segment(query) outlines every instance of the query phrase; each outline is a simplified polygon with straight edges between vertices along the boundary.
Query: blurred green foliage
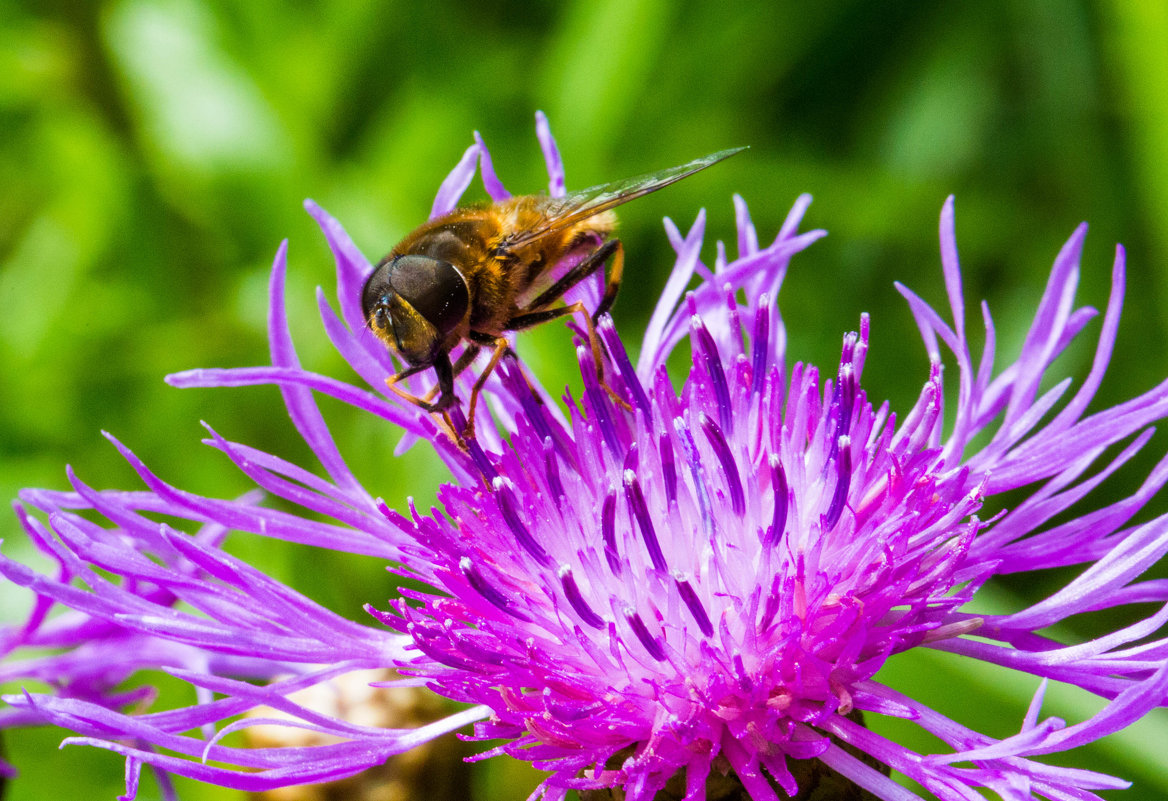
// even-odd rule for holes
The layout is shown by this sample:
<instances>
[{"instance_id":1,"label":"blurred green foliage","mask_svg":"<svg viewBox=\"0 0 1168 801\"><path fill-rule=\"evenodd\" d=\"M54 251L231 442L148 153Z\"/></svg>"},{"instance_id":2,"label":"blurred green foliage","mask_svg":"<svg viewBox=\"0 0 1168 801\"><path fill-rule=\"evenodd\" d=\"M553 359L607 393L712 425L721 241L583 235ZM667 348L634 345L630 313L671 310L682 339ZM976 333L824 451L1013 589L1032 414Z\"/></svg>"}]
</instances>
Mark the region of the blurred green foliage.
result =
<instances>
[{"instance_id":1,"label":"blurred green foliage","mask_svg":"<svg viewBox=\"0 0 1168 801\"><path fill-rule=\"evenodd\" d=\"M626 339L635 342L673 260L658 221L665 214L687 229L701 205L709 209L707 257L717 237L733 243L731 192L745 196L763 239L772 236L799 192L815 195L806 226L829 228L831 236L797 259L781 298L794 358L830 365L862 310L874 314L866 391L904 409L926 377L927 359L893 279L943 303L935 225L943 199L953 192L968 297L988 299L998 325L1000 354L1016 353L1054 255L1080 219L1091 221L1080 294L1097 307L1106 302L1114 242L1125 242L1130 260L1125 320L1099 406L1128 398L1164 377L1168 231L1168 5L1064 0L893 3L744 0L734 5L663 0L581 0L531 3L358 0L351 3L164 0L77 3L5 1L0 13L0 492L10 498L24 485L64 487L66 462L97 486L137 486L131 471L97 432L109 429L167 479L197 492L231 496L248 483L198 440L204 418L225 435L311 465L270 388L209 391L168 389L161 376L189 367L264 364L267 268L281 238L291 238L289 309L303 361L322 372L349 377L316 324L313 285L331 286L331 257L300 203L311 196L335 214L372 258L426 217L437 185L479 129L509 189L532 193L545 185L532 114L547 111L575 188L672 165L728 146L751 145L750 153L625 209L622 220L631 276L615 312ZM425 504L444 475L421 448L395 459L396 433L325 401L341 449L373 491L399 507L411 493ZM956 714L975 696L982 726L1003 735L1021 719L1033 681L907 659L890 666L890 675ZM347 615L390 593L382 567L252 540L235 543L237 550ZM27 775L9 788L11 800L65 796L67 785L102 799L119 793L121 764L107 753L51 750L59 731L9 735L8 750ZM1135 731L1058 760L1118 773L1137 782L1125 800L1166 796L1162 715ZM525 334L520 348L552 388L570 383L562 329ZM1158 436L1144 457L1120 475L1112 492L1130 490L1167 446ZM1075 697L1050 701L1056 713L1077 721L1099 702ZM1081 344L1064 357L1069 371L1082 376L1092 349ZM0 587L5 617L15 617L28 600ZM12 519L0 526L10 552L24 548ZM1002 591L1037 597L1046 585L1030 580ZM489 798L524 797L495 778Z\"/></svg>"}]
</instances>

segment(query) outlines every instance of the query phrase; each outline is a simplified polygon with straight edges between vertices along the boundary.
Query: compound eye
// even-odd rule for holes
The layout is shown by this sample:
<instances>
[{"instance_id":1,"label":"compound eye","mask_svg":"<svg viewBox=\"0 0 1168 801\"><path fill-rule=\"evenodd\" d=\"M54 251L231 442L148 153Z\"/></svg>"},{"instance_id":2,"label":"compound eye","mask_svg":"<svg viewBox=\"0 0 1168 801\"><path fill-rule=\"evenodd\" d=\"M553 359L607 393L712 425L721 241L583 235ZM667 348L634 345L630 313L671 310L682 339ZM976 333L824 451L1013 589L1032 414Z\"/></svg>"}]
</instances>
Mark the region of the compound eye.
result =
<instances>
[{"instance_id":1,"label":"compound eye","mask_svg":"<svg viewBox=\"0 0 1168 801\"><path fill-rule=\"evenodd\" d=\"M462 274L451 263L427 256L405 255L393 260L389 280L392 291L408 303L443 336L455 329L465 316L469 306L469 292Z\"/></svg>"},{"instance_id":2,"label":"compound eye","mask_svg":"<svg viewBox=\"0 0 1168 801\"><path fill-rule=\"evenodd\" d=\"M382 329L388 326L388 317L385 311L385 296L392 291L391 279L392 261L387 259L380 263L367 280L364 286L362 294L362 310L365 321Z\"/></svg>"}]
</instances>

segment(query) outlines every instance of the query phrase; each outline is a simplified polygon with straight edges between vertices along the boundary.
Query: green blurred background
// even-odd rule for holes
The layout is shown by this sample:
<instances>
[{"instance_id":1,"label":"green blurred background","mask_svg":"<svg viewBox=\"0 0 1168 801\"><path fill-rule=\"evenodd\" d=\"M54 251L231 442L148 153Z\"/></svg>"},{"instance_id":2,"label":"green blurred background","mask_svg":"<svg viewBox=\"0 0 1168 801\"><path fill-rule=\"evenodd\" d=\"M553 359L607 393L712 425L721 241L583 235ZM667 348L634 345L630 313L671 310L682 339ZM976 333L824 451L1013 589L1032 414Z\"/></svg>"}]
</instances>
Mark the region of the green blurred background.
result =
<instances>
[{"instance_id":1,"label":"green blurred background","mask_svg":"<svg viewBox=\"0 0 1168 801\"><path fill-rule=\"evenodd\" d=\"M197 492L231 497L248 483L199 440L203 418L225 435L312 465L281 410L276 389L175 390L162 383L164 374L193 367L263 364L267 270L280 239L290 238L289 309L303 362L317 370L348 379L316 321L313 286L332 287L332 259L300 202L311 196L339 218L364 252L375 258L427 216L436 186L480 130L508 189L533 193L546 185L532 120L536 108L548 113L573 189L669 166L721 148L749 144L749 153L623 210L622 231L630 262L615 317L628 340L637 340L672 261L659 219L668 214L685 230L703 205L709 210L707 259L717 237L734 243L731 192L746 197L763 240L770 241L798 193L815 195L804 227L826 227L832 235L797 258L781 298L794 358L831 366L862 310L874 314L866 390L904 410L928 374L925 352L893 279L943 304L936 231L942 201L953 192L968 298L986 298L995 312L1002 356L1015 354L1056 252L1080 221L1090 220L1080 300L1105 305L1115 242L1129 249L1128 301L1117 350L1096 408L1128 398L1163 379L1168 230L1168 5L1152 2L825 3L744 1L733 5L662 0L577 0L573 2L314 2L147 0L95 3L0 1L0 495L11 498L22 486L64 487L66 462L96 486L138 486L100 430L114 432L165 478ZM1036 681L925 654L894 661L881 677L995 736L1017 729ZM96 750L55 750L60 731L8 733L6 747L25 775L9 787L9 799L112 798L121 791L121 760ZM399 507L411 493L425 503L444 476L422 447L395 459L395 431L324 401L342 451L373 492ZM351 617L390 593L381 565L236 538L233 548ZM1165 798L1168 717L1160 715L1121 735L1055 761L1112 772L1135 781L1129 800ZM552 389L570 382L564 330L550 326L522 337L520 349ZM1009 609L1075 575L1072 571L1001 585L982 605ZM524 798L533 781L495 763L481 772L481 798ZM1051 691L1046 709L1075 723L1100 705L1083 694ZM1168 444L1158 435L1142 458L1112 481L1109 498L1131 490ZM1081 379L1092 356L1089 342L1071 349L1061 364ZM1091 636L1117 623L1092 619L1055 634L1070 639ZM4 617L15 618L28 600L0 587ZM7 553L24 549L12 519L0 525ZM184 798L237 798L184 785ZM912 734L879 722L876 728L904 739Z\"/></svg>"}]
</instances>

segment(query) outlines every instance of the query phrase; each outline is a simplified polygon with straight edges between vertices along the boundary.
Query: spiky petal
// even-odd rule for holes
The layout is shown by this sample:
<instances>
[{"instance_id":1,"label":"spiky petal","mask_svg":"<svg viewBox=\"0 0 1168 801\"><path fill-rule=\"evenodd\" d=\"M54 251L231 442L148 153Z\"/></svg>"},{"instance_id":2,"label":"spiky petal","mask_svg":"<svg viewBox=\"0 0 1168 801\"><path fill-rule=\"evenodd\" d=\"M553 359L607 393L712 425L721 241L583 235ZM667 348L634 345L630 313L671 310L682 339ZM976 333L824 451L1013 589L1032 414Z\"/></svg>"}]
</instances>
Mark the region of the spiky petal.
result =
<instances>
[{"instance_id":1,"label":"spiky petal","mask_svg":"<svg viewBox=\"0 0 1168 801\"><path fill-rule=\"evenodd\" d=\"M1077 614L1168 599L1168 586L1138 578L1168 550L1168 517L1132 524L1133 517L1168 478L1164 459L1135 494L1093 511L1079 511L1096 487L1148 442L1148 425L1168 414L1168 382L1121 405L1084 416L1109 360L1122 303L1124 255L1119 249L1091 374L1067 401L1068 380L1041 391L1053 361L1095 314L1073 303L1085 228L1063 247L1018 359L995 369L995 329L984 303L985 348L975 361L967 336L951 199L941 213L942 260L951 320L903 287L932 363L918 400L902 417L870 402L861 382L871 337L867 315L842 341L840 363L826 372L787 360L785 329L773 303L792 257L822 234L796 232L809 200L801 197L772 245L761 247L745 206L737 197L738 255L702 265L703 214L687 234L667 224L677 260L634 365L610 320L601 320L608 382L629 406L618 405L597 381L590 347L576 349L585 389L564 414L519 363L507 363L487 385L491 408L465 452L437 432L430 418L386 395L383 378L397 368L361 321L356 299L370 266L334 220L310 204L337 258L339 313L320 298L327 335L368 386L356 387L302 370L290 341L283 306L284 248L273 266L270 368L194 371L170 377L177 386L276 383L295 424L324 467L324 477L211 433L210 442L266 491L306 511L303 516L238 500L199 498L165 482L116 441L148 489L136 492L95 491L71 475L72 493L25 492L21 522L60 571L49 577L0 557L0 572L41 597L27 626L8 633L8 648L54 644L65 652L7 666L4 678L36 675L61 685L59 694L9 696L9 722L45 720L72 727L83 742L125 753L134 782L140 764L248 790L339 777L474 720L476 738L502 738L496 749L551 771L540 791L557 800L569 789L620 787L628 799L648 799L680 772L689 800L704 798L707 777L728 767L755 800L796 794L804 760L815 759L883 800L916 798L872 765L888 765L942 799L973 799L983 787L1004 798L1089 799L1124 782L1089 771L1049 766L1033 758L1078 746L1127 726L1168 696L1168 606L1090 643L1060 644L1036 633ZM228 529L365 554L434 589L405 591L388 609L369 606L370 624L348 623L221 550ZM1016 735L999 740L967 728L879 679L884 662L919 646L939 649L1035 675L1038 692ZM331 395L437 445L454 478L438 493L443 512L394 513L353 479L316 406L314 392ZM353 670L388 666L471 708L416 731L368 730L300 707L288 695ZM995 616L968 612L980 589L999 574L1084 564L1068 586L1030 607ZM337 745L256 753L219 745L221 734L252 724L238 715L263 703L282 712L281 720L335 734ZM158 666L191 683L202 703L158 713L124 714L114 688L127 674ZM1039 714L1047 681L1070 683L1108 699L1098 715L1071 724ZM436 215L454 206L478 164L492 198L506 194L479 136L434 203ZM939 754L918 754L862 726L858 714L904 718L946 743ZM563 192L562 163L542 116L537 127L555 194ZM942 345L957 363L957 406L945 428ZM667 378L665 362L687 342L694 368L679 390ZM982 509L995 495L1020 488L1013 507L983 520ZM46 619L56 603L76 611ZM277 679L260 687L239 677Z\"/></svg>"}]
</instances>

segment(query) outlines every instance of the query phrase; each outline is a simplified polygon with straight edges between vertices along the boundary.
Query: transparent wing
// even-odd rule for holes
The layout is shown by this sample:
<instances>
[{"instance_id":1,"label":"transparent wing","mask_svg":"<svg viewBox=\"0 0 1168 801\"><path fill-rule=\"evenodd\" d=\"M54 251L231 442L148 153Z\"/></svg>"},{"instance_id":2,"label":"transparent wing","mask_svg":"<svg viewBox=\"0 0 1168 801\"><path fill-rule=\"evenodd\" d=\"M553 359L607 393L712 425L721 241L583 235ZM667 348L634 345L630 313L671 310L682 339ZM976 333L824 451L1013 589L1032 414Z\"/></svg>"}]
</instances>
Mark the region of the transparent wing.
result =
<instances>
[{"instance_id":1,"label":"transparent wing","mask_svg":"<svg viewBox=\"0 0 1168 801\"><path fill-rule=\"evenodd\" d=\"M675 167L620 181L599 185L572 193L554 203L546 220L541 224L518 234L507 243L513 248L525 245L571 226L590 217L668 186L747 149L740 147L720 151Z\"/></svg>"}]
</instances>

